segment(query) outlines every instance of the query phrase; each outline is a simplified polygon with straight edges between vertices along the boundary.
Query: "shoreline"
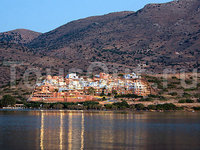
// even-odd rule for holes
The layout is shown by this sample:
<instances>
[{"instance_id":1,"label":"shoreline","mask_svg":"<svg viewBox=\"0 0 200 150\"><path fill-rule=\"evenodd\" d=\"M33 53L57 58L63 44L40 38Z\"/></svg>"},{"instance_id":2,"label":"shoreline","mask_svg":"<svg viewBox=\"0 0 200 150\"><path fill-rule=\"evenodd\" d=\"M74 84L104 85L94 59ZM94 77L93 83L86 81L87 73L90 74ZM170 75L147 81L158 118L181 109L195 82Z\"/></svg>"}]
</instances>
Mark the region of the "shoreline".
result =
<instances>
[{"instance_id":1,"label":"shoreline","mask_svg":"<svg viewBox=\"0 0 200 150\"><path fill-rule=\"evenodd\" d=\"M61 112L69 112L67 111L71 112L69 111L78 112L155 112L159 113L170 112L200 112L200 111L196 110L77 110L61 109L6 109L0 108L0 111L39 111L44 112L42 111L54 112L52 111Z\"/></svg>"}]
</instances>

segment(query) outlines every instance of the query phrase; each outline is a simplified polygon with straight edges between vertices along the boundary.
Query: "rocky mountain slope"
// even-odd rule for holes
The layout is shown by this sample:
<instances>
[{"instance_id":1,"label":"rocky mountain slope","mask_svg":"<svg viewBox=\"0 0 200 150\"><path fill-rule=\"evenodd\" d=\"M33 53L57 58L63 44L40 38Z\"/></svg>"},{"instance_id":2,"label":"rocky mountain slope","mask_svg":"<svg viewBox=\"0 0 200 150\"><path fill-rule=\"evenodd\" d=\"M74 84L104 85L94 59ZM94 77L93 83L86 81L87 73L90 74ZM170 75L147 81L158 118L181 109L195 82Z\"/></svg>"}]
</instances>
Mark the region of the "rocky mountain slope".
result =
<instances>
[{"instance_id":1,"label":"rocky mountain slope","mask_svg":"<svg viewBox=\"0 0 200 150\"><path fill-rule=\"evenodd\" d=\"M41 35L37 38L31 41L27 46L31 48L36 52L46 55L62 58L75 61L81 59L89 62L98 61L109 63L115 63L130 66L136 66L140 63L145 64L151 64L155 66L155 63L162 65L162 68L171 64L176 64L188 62L193 62L197 61L200 55L199 55L200 15L200 0L183 0L181 1L174 1L162 4L148 4L142 9L136 12L122 12L107 14L109 15L91 17L71 22L47 33Z\"/></svg>"},{"instance_id":2,"label":"rocky mountain slope","mask_svg":"<svg viewBox=\"0 0 200 150\"><path fill-rule=\"evenodd\" d=\"M136 12L127 11L107 14L108 15L90 17L70 22L49 32L42 34L24 30L16 30L0 34L0 41L2 41L0 47L2 54L0 58L1 63L6 60L20 60L28 62L33 66L44 70L47 67L54 69L56 72L60 68L65 68L67 71L72 68L79 68L86 72L88 67L91 62L104 62L110 70L111 73L114 67L120 72L124 72L126 67L127 68L133 69L141 65L146 69L154 72L161 73L164 68L171 68L179 70L184 68L190 71L194 68L199 67L200 47L200 0L182 0L161 4L149 4L140 10ZM21 47L15 46L22 43ZM15 43L15 45L10 45L10 43Z\"/></svg>"},{"instance_id":3,"label":"rocky mountain slope","mask_svg":"<svg viewBox=\"0 0 200 150\"><path fill-rule=\"evenodd\" d=\"M0 33L0 41L15 43L21 44L25 44L31 41L36 38L40 35L42 34L40 33L25 29L17 29L15 30L14 30L6 32Z\"/></svg>"}]
</instances>

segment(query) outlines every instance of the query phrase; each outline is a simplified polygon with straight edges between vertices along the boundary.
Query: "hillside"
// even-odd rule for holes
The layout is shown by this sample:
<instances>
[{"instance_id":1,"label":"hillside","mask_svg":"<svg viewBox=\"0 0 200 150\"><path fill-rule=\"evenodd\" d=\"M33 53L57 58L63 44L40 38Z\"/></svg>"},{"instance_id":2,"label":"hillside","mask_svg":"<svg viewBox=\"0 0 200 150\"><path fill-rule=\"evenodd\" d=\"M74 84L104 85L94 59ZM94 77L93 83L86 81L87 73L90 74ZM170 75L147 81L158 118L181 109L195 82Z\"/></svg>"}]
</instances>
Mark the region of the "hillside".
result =
<instances>
[{"instance_id":1,"label":"hillside","mask_svg":"<svg viewBox=\"0 0 200 150\"><path fill-rule=\"evenodd\" d=\"M68 64L69 60L57 58L58 57L45 56L33 52L27 47L20 44L5 42L0 42L0 54L1 52L0 59L0 68L1 72L0 77L0 87L10 82L10 76L11 68L8 64L6 66L7 62L11 62L20 64L22 65L16 65L16 79L20 79L21 82L23 80L23 76L26 70L31 68L35 68L39 70L41 73L41 75L46 75L46 71L47 69L51 69L52 76L53 75L58 75L59 73L59 68L64 68L65 70L65 74L69 73L68 72L66 68L66 64ZM76 62L78 63L73 64L72 68L80 68L82 67L82 63L86 63L85 62L80 60ZM31 76L35 76L34 72Z\"/></svg>"},{"instance_id":2,"label":"hillside","mask_svg":"<svg viewBox=\"0 0 200 150\"><path fill-rule=\"evenodd\" d=\"M35 52L50 56L66 59L73 62L72 64L79 60L86 61L87 63L82 63L82 67L89 64L91 62L97 61L106 63L110 68L114 65L121 65L135 67L139 64L147 64L148 68L157 72L161 72L163 68L169 67L182 68L190 68L197 64L198 59L200 55L199 46L200 46L199 39L200 32L199 28L200 24L200 0L183 0L181 1L174 1L162 4L149 4L137 12L121 12L113 13L101 16L95 16L71 22L47 33L41 35L26 45L31 48L35 51Z\"/></svg>"},{"instance_id":3,"label":"hillside","mask_svg":"<svg viewBox=\"0 0 200 150\"><path fill-rule=\"evenodd\" d=\"M0 85L6 84L10 76L10 68L3 65L3 61L22 61L31 65L20 66L17 70L18 74L17 78L22 78L24 73L27 68L35 67L38 68L45 74L46 67L52 69L52 74L58 74L59 68L65 68L65 74L69 73L69 69L74 68L82 69L83 73L86 73L91 62L101 62L105 63L109 70L109 72L113 72L113 68L118 70L118 72L125 72L125 68L129 68L132 70L138 67L139 64L145 65L143 68L149 71L157 73L162 73L163 69L167 68L171 68L179 70L184 68L189 71L200 66L199 58L200 56L200 52L199 48L200 44L199 40L200 34L200 17L200 0L183 0L181 1L174 1L162 4L149 4L137 12L127 11L112 13L101 16L95 16L70 22L49 32L43 34L24 29L20 29L2 33L0 33L0 50L1 54L0 59L0 69L2 72L0 79ZM95 70L99 70L97 67Z\"/></svg>"},{"instance_id":4,"label":"hillside","mask_svg":"<svg viewBox=\"0 0 200 150\"><path fill-rule=\"evenodd\" d=\"M17 29L15 30L14 30L6 32L0 33L0 41L7 42L22 44L25 44L36 38L40 35L42 34L40 33L25 29Z\"/></svg>"}]
</instances>

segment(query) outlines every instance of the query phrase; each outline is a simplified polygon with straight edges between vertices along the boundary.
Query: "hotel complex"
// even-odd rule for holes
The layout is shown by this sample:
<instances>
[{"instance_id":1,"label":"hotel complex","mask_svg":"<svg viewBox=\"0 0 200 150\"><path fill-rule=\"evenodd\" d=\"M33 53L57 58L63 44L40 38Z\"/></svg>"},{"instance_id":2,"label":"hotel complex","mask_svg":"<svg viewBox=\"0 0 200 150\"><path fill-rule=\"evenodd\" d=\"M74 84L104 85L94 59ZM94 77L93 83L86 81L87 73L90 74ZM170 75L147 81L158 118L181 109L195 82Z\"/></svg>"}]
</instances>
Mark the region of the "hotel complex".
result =
<instances>
[{"instance_id":1,"label":"hotel complex","mask_svg":"<svg viewBox=\"0 0 200 150\"><path fill-rule=\"evenodd\" d=\"M53 76L53 77L49 75L44 79L42 83L37 83L35 87L33 92L28 100L28 101L32 101L55 102L72 102L91 101L95 101L102 96L112 96L115 94L120 94L118 95L127 94L134 94L142 96L146 96L146 95L150 94L150 89L148 84L141 76L137 76L135 73L120 75L122 76L116 76L104 73L101 73L90 78L84 77L80 77L75 73L71 73L66 76L67 77L61 76Z\"/></svg>"}]
</instances>

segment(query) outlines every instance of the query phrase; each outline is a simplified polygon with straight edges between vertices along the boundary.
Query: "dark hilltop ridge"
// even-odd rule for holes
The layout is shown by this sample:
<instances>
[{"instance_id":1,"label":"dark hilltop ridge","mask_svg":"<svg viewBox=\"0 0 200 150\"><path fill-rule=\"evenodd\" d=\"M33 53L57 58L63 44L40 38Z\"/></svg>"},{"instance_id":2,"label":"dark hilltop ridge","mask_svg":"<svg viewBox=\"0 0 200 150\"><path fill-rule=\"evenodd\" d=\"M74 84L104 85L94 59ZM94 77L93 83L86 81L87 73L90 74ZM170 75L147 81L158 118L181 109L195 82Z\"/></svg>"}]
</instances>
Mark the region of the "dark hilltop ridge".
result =
<instances>
[{"instance_id":1,"label":"dark hilltop ridge","mask_svg":"<svg viewBox=\"0 0 200 150\"><path fill-rule=\"evenodd\" d=\"M143 8L136 12L131 11L127 11L112 13L100 16L95 16L70 22L51 31L43 34L24 29L20 29L2 33L0 33L0 49L1 53L0 60L3 65L3 61L22 61L26 63L30 63L30 66L37 67L43 70L48 67L54 72L58 71L59 68L65 68L66 71L71 68L78 68L86 72L88 67L91 62L103 62L110 68L116 68L123 73L125 68L136 68L139 64L144 66L145 69L158 73L162 73L162 70L166 68L181 69L186 68L187 71L192 71L193 68L199 68L200 44L200 0L181 0L160 4L148 4ZM0 84L3 84L5 79L9 78L9 68L2 65L0 67L2 71ZM21 67L17 70L22 72L17 74L21 76L26 67Z\"/></svg>"},{"instance_id":2,"label":"dark hilltop ridge","mask_svg":"<svg viewBox=\"0 0 200 150\"><path fill-rule=\"evenodd\" d=\"M13 43L24 44L28 43L39 36L40 35L43 33L40 33L29 30L25 29L17 29L15 30L14 30L6 32L0 33L0 41Z\"/></svg>"}]
</instances>

